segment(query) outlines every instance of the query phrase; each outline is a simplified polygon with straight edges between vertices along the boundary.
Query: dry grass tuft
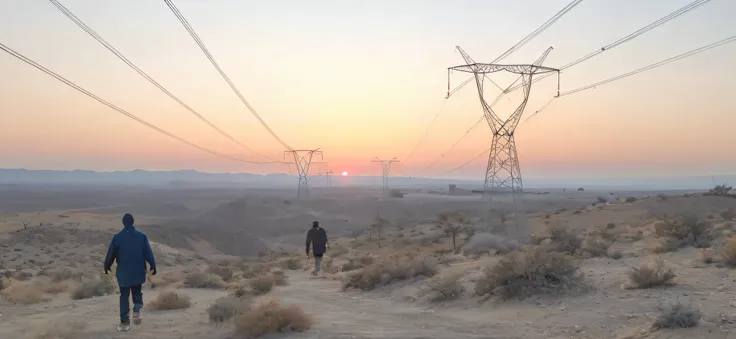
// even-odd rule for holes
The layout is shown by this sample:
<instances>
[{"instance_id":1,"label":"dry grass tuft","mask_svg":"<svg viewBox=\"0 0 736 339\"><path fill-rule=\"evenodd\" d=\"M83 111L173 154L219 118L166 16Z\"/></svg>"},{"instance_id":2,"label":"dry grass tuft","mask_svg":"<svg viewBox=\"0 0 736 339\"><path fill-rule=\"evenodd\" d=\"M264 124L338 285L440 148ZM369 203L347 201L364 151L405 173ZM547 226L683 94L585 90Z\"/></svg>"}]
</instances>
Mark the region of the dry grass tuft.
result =
<instances>
[{"instance_id":1,"label":"dry grass tuft","mask_svg":"<svg viewBox=\"0 0 736 339\"><path fill-rule=\"evenodd\" d=\"M711 224L706 221L701 221L696 215L687 215L677 218L669 218L665 217L662 221L655 225L655 230L658 236L668 236L682 241L686 241L694 245L704 246L708 242L707 235L711 228Z\"/></svg>"},{"instance_id":2,"label":"dry grass tuft","mask_svg":"<svg viewBox=\"0 0 736 339\"><path fill-rule=\"evenodd\" d=\"M633 288L651 288L661 286L666 286L674 284L673 279L677 276L670 268L666 268L664 262L661 258L656 258L650 263L632 267L629 271L628 274Z\"/></svg>"},{"instance_id":3,"label":"dry grass tuft","mask_svg":"<svg viewBox=\"0 0 736 339\"><path fill-rule=\"evenodd\" d=\"M420 297L431 294L433 294L432 301L444 301L458 299L464 291L464 287L459 281L463 274L455 273L451 274L444 274L436 275L428 280L426 284L422 288L419 293Z\"/></svg>"},{"instance_id":4,"label":"dry grass tuft","mask_svg":"<svg viewBox=\"0 0 736 339\"><path fill-rule=\"evenodd\" d=\"M21 283L17 282L10 284L10 286L3 290L3 293L7 299L13 303L18 304L27 305L39 303L43 300L43 286L31 283Z\"/></svg>"},{"instance_id":5,"label":"dry grass tuft","mask_svg":"<svg viewBox=\"0 0 736 339\"><path fill-rule=\"evenodd\" d=\"M736 237L729 237L726 241L721 250L721 255L725 263L731 266L736 266Z\"/></svg>"},{"instance_id":6,"label":"dry grass tuft","mask_svg":"<svg viewBox=\"0 0 736 339\"><path fill-rule=\"evenodd\" d=\"M46 284L43 285L44 289L44 292L50 294L58 294L66 292L71 288L72 282L70 281L60 281L56 282L53 282Z\"/></svg>"},{"instance_id":7,"label":"dry grass tuft","mask_svg":"<svg viewBox=\"0 0 736 339\"><path fill-rule=\"evenodd\" d=\"M242 314L235 317L236 332L240 335L251 338L256 338L269 333L284 332L300 332L309 329L314 323L313 319L308 315L297 305L290 305L283 308L278 301L269 301L258 306Z\"/></svg>"},{"instance_id":8,"label":"dry grass tuft","mask_svg":"<svg viewBox=\"0 0 736 339\"><path fill-rule=\"evenodd\" d=\"M212 265L207 269L207 273L213 274L218 276L222 278L222 280L226 281L230 281L233 278L234 272L230 267L223 265Z\"/></svg>"},{"instance_id":9,"label":"dry grass tuft","mask_svg":"<svg viewBox=\"0 0 736 339\"><path fill-rule=\"evenodd\" d=\"M162 291L157 297L150 305L153 310L175 310L188 308L191 304L190 299L187 295L179 294L175 292L171 291Z\"/></svg>"},{"instance_id":10,"label":"dry grass tuft","mask_svg":"<svg viewBox=\"0 0 736 339\"><path fill-rule=\"evenodd\" d=\"M276 283L276 279L275 279L274 275L268 274L251 279L249 283L251 289L255 295L263 295L269 293L273 288Z\"/></svg>"},{"instance_id":11,"label":"dry grass tuft","mask_svg":"<svg viewBox=\"0 0 736 339\"><path fill-rule=\"evenodd\" d=\"M250 299L246 297L244 298L240 298L233 295L218 298L208 309L208 313L209 321L214 324L217 325L227 322L235 316L247 312L250 308Z\"/></svg>"},{"instance_id":12,"label":"dry grass tuft","mask_svg":"<svg viewBox=\"0 0 736 339\"><path fill-rule=\"evenodd\" d=\"M689 305L684 305L680 303L660 308L660 314L653 324L653 328L690 328L698 326L700 320L702 316L700 310Z\"/></svg>"},{"instance_id":13,"label":"dry grass tuft","mask_svg":"<svg viewBox=\"0 0 736 339\"><path fill-rule=\"evenodd\" d=\"M549 228L550 237L549 238L552 242L551 246L554 251L562 252L570 254L574 254L581 248L583 241L581 238L571 232L570 231L565 224L557 224L555 225L550 225Z\"/></svg>"},{"instance_id":14,"label":"dry grass tuft","mask_svg":"<svg viewBox=\"0 0 736 339\"><path fill-rule=\"evenodd\" d=\"M497 295L504 299L509 299L515 297L523 298L529 295L541 293L561 294L575 286L579 286L582 277L579 273L579 264L574 258L564 253L556 252L548 252L544 247L528 247L521 250L507 254L495 265L486 269L483 276L476 281L475 294L479 296L488 296Z\"/></svg>"},{"instance_id":15,"label":"dry grass tuft","mask_svg":"<svg viewBox=\"0 0 736 339\"><path fill-rule=\"evenodd\" d=\"M278 266L283 269L294 270L298 270L302 269L303 265L303 262L298 258L288 258L279 262Z\"/></svg>"},{"instance_id":16,"label":"dry grass tuft","mask_svg":"<svg viewBox=\"0 0 736 339\"><path fill-rule=\"evenodd\" d=\"M696 252L696 256L697 260L706 264L711 264L715 262L713 251L711 248L698 248Z\"/></svg>"},{"instance_id":17,"label":"dry grass tuft","mask_svg":"<svg viewBox=\"0 0 736 339\"><path fill-rule=\"evenodd\" d=\"M276 270L272 272L272 276L274 280L274 284L277 286L284 286L288 285L288 278L283 271L279 270Z\"/></svg>"},{"instance_id":18,"label":"dry grass tuft","mask_svg":"<svg viewBox=\"0 0 736 339\"><path fill-rule=\"evenodd\" d=\"M189 274L185 277L184 284L185 287L192 288L218 289L222 289L226 287L226 283L222 279L221 277L213 274L209 274L201 272L194 272Z\"/></svg>"},{"instance_id":19,"label":"dry grass tuft","mask_svg":"<svg viewBox=\"0 0 736 339\"><path fill-rule=\"evenodd\" d=\"M81 281L83 276L83 272L69 269L65 268L63 269L55 269L46 271L46 275L51 278L52 282L59 282L69 280L77 281Z\"/></svg>"},{"instance_id":20,"label":"dry grass tuft","mask_svg":"<svg viewBox=\"0 0 736 339\"><path fill-rule=\"evenodd\" d=\"M62 321L54 321L49 323L34 336L35 339L77 339L86 327L86 323L80 321L68 320Z\"/></svg>"},{"instance_id":21,"label":"dry grass tuft","mask_svg":"<svg viewBox=\"0 0 736 339\"><path fill-rule=\"evenodd\" d=\"M665 237L667 238L662 238L656 239L647 246L647 250L651 253L660 254L662 253L675 252L684 244L682 240L679 240L675 238L669 237Z\"/></svg>"},{"instance_id":22,"label":"dry grass tuft","mask_svg":"<svg viewBox=\"0 0 736 339\"><path fill-rule=\"evenodd\" d=\"M77 286L71 295L72 299L77 300L108 295L115 292L116 288L108 274L99 279L87 281Z\"/></svg>"},{"instance_id":23,"label":"dry grass tuft","mask_svg":"<svg viewBox=\"0 0 736 339\"><path fill-rule=\"evenodd\" d=\"M361 269L374 263L374 258L369 256L364 256L356 258L351 259L346 263L339 269L343 272L356 270Z\"/></svg>"},{"instance_id":24,"label":"dry grass tuft","mask_svg":"<svg viewBox=\"0 0 736 339\"><path fill-rule=\"evenodd\" d=\"M363 290L372 290L381 285L386 285L396 281L404 280L420 276L431 277L437 273L437 269L435 265L424 259L407 256L398 256L390 258L385 258L366 267L347 277L343 284L343 289L355 288Z\"/></svg>"},{"instance_id":25,"label":"dry grass tuft","mask_svg":"<svg viewBox=\"0 0 736 339\"><path fill-rule=\"evenodd\" d=\"M609 240L595 236L597 237L589 237L582 243L581 250L589 254L594 257L603 257L608 254L608 250L612 244Z\"/></svg>"},{"instance_id":26,"label":"dry grass tuft","mask_svg":"<svg viewBox=\"0 0 736 339\"><path fill-rule=\"evenodd\" d=\"M735 209L732 207L720 213L720 215L724 220L729 221L734 220L735 217L736 219L736 209Z\"/></svg>"}]
</instances>

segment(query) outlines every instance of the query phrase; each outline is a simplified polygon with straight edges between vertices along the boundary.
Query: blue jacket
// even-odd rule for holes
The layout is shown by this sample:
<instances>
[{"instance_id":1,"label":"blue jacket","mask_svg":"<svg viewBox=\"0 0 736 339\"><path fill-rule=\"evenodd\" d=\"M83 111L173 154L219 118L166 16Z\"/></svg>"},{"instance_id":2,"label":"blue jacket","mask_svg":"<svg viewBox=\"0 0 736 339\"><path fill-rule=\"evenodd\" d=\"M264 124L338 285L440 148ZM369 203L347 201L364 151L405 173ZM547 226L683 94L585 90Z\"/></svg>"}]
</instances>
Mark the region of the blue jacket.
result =
<instances>
[{"instance_id":1,"label":"blue jacket","mask_svg":"<svg viewBox=\"0 0 736 339\"><path fill-rule=\"evenodd\" d=\"M149 265L151 270L156 271L156 266L151 247L147 238L144 234L138 231L132 226L125 226L122 231L114 235L107 254L104 265L105 272L111 270L113 262L117 261L117 265L116 278L120 287L128 287L142 285L146 280L146 262Z\"/></svg>"}]
</instances>

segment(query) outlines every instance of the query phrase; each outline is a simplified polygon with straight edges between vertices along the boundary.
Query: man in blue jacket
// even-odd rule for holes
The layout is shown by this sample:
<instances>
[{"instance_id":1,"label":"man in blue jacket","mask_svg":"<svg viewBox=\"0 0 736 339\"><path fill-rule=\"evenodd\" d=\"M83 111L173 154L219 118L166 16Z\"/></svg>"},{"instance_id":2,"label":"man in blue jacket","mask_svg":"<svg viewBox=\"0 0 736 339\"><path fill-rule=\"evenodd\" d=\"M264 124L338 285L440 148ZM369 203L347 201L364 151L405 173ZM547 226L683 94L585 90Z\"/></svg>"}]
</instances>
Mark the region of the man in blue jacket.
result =
<instances>
[{"instance_id":1,"label":"man in blue jacket","mask_svg":"<svg viewBox=\"0 0 736 339\"><path fill-rule=\"evenodd\" d=\"M104 267L105 274L111 271L112 263L117 261L116 277L120 290L120 317L121 323L117 326L118 331L130 331L130 307L129 300L132 291L133 305L133 318L136 325L141 323L140 311L143 307L142 292L142 286L146 279L146 262L149 266L153 276L156 275L156 266L153 254L147 236L133 228L134 220L132 214L124 214L122 221L124 226L123 230L114 235L106 256Z\"/></svg>"}]
</instances>

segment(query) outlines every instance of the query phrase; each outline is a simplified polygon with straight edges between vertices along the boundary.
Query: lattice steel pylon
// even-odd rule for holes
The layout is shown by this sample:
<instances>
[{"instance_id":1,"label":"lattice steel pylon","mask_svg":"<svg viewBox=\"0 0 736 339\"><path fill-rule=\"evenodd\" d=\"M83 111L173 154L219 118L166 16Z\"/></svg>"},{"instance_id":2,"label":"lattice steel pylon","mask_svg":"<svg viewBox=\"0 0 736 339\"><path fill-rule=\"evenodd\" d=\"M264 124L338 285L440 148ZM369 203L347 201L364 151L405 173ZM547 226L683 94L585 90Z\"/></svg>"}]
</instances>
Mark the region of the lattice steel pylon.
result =
<instances>
[{"instance_id":1,"label":"lattice steel pylon","mask_svg":"<svg viewBox=\"0 0 736 339\"><path fill-rule=\"evenodd\" d=\"M488 124L493 134L492 143L485 176L484 193L490 188L491 191L509 189L513 191L523 191L523 185L514 136L515 130L519 123L529 98L533 76L539 74L557 72L558 76L558 87L557 96L559 96L559 69L541 66L553 47L548 48L533 64L499 64L477 63L460 47L456 47L467 64L448 68L448 98L450 94L450 77L452 71L459 71L473 74L475 79L481 104ZM498 87L493 81L488 78L488 74L493 73L503 71L519 74L524 90L524 96L522 101L516 109L506 120L502 120L494 111L492 107L495 102L489 105L485 100L483 87L485 78L489 80ZM496 101L507 92L503 90Z\"/></svg>"},{"instance_id":2,"label":"lattice steel pylon","mask_svg":"<svg viewBox=\"0 0 736 339\"><path fill-rule=\"evenodd\" d=\"M322 150L316 149L311 150L292 150L284 151L284 158L288 152L293 155L295 165L297 169L299 179L297 193L297 198L300 198L309 194L308 177L309 170L314 156L319 156L321 160L323 155Z\"/></svg>"},{"instance_id":3,"label":"lattice steel pylon","mask_svg":"<svg viewBox=\"0 0 736 339\"><path fill-rule=\"evenodd\" d=\"M382 193L385 197L388 193L388 183L390 170L392 163L397 163L400 161L396 158L389 160L382 160L377 157L371 162L380 163L382 167Z\"/></svg>"}]
</instances>

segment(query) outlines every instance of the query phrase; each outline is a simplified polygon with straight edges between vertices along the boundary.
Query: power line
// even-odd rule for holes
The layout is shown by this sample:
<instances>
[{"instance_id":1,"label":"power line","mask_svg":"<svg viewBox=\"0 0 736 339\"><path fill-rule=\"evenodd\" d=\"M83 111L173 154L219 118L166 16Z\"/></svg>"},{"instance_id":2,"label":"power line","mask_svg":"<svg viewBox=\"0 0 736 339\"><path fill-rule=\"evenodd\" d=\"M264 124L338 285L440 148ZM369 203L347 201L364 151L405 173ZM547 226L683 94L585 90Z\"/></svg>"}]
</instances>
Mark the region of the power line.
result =
<instances>
[{"instance_id":1,"label":"power line","mask_svg":"<svg viewBox=\"0 0 736 339\"><path fill-rule=\"evenodd\" d=\"M261 154L242 143L229 134L225 132L181 100L132 62L103 38L95 31L89 27L80 19L76 16L68 9L56 0L49 0L52 4L79 27L91 36L130 67L143 77L202 121L222 135L249 151L266 159L275 160Z\"/></svg>"},{"instance_id":2,"label":"power line","mask_svg":"<svg viewBox=\"0 0 736 339\"><path fill-rule=\"evenodd\" d=\"M194 29L191 26L183 15L173 3L171 0L164 0L165 2L184 27L189 33L211 63L217 70L223 78L237 95L243 103L258 120L265 129L283 146L288 150L292 150L294 149L284 142L266 123L249 103L222 69L216 61Z\"/></svg>"},{"instance_id":3,"label":"power line","mask_svg":"<svg viewBox=\"0 0 736 339\"><path fill-rule=\"evenodd\" d=\"M514 45L505 52L491 62L492 64L497 62L511 54L523 46L551 26L563 16L583 1L584 0L574 0L556 13L553 17L549 19L539 27Z\"/></svg>"},{"instance_id":4,"label":"power line","mask_svg":"<svg viewBox=\"0 0 736 339\"><path fill-rule=\"evenodd\" d=\"M564 70L584 62L604 52L630 41L641 35L650 31L676 18L712 1L710 0L696 0L645 26L617 40L591 52L579 58L560 67L560 70ZM545 74L532 81L536 82L551 76L551 74ZM523 86L519 85L511 88L509 91L514 91Z\"/></svg>"},{"instance_id":5,"label":"power line","mask_svg":"<svg viewBox=\"0 0 736 339\"><path fill-rule=\"evenodd\" d=\"M478 154L472 158L461 165L448 171L438 175L439 176L444 176L451 173L461 169L491 150L490 148L488 149L483 150L483 152Z\"/></svg>"},{"instance_id":6,"label":"power line","mask_svg":"<svg viewBox=\"0 0 736 339\"><path fill-rule=\"evenodd\" d=\"M463 139L469 135L471 131L475 129L485 118L485 115L482 115L479 120L478 120L450 147L439 155L436 159L427 166L417 173L422 173L428 170L436 164L448 153L456 147Z\"/></svg>"},{"instance_id":7,"label":"power line","mask_svg":"<svg viewBox=\"0 0 736 339\"><path fill-rule=\"evenodd\" d=\"M552 99L539 110L524 120L525 122L538 114L550 104L555 99L590 89L605 84L622 79L650 70L663 66L668 64L706 51L732 42L736 41L736 36L732 36L730 37L689 51L651 64L629 72L574 89L561 92L559 97L556 97Z\"/></svg>"},{"instance_id":8,"label":"power line","mask_svg":"<svg viewBox=\"0 0 736 339\"><path fill-rule=\"evenodd\" d=\"M409 162L408 161L413 155L417 149L428 133L431 127L437 119L439 115L443 110L447 101L445 100L444 99L440 108L426 127L423 133L415 145L410 152L406 158L405 156L405 162Z\"/></svg>"},{"instance_id":9,"label":"power line","mask_svg":"<svg viewBox=\"0 0 736 339\"><path fill-rule=\"evenodd\" d=\"M227 155L201 146L171 133L149 122L144 120L129 112L107 101L79 86L73 82L46 68L0 42L0 50L1 50L22 61L51 76L63 83L88 96L124 115L156 131L176 140L205 152L228 159L245 163L259 164L274 163L282 163L280 162L265 162L251 161Z\"/></svg>"}]
</instances>

